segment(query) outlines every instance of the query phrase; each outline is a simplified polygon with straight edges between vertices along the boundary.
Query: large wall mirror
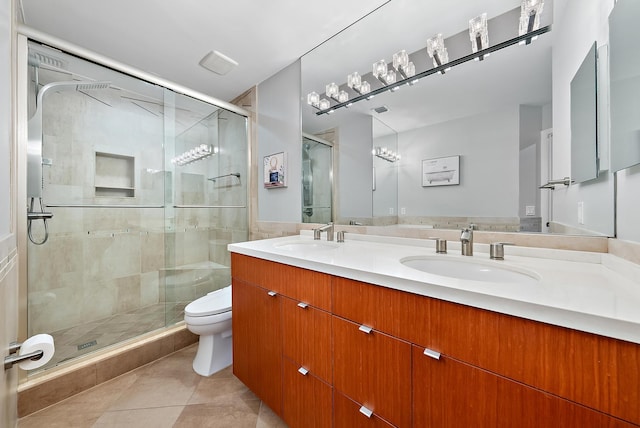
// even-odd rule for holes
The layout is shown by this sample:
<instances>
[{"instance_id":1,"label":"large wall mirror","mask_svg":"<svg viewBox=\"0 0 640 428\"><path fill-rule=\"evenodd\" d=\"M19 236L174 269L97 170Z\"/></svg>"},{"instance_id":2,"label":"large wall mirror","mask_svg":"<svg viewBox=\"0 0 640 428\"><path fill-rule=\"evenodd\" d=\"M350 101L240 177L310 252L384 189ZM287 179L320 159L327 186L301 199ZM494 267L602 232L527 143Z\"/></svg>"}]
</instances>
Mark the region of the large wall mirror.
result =
<instances>
[{"instance_id":1,"label":"large wall mirror","mask_svg":"<svg viewBox=\"0 0 640 428\"><path fill-rule=\"evenodd\" d=\"M552 207L546 207L551 190L539 188L553 160L544 155L552 126L552 47L556 36L553 32L541 35L533 42L526 41L494 52L480 61L470 61L421 79L417 83L377 94L372 100L363 100L329 114L317 114L319 110L306 104L307 93L316 92L325 97L325 86L333 81L353 97L359 95L346 87L347 76L357 70L375 88L382 86L371 75L373 63L382 59L391 64L393 54L405 49L418 72L434 68L426 48L426 40L442 32L450 61L471 54L471 44L467 22L483 12L487 13L490 47L517 37L521 1L515 0L424 2L417 0L393 0L301 58L302 132L314 135L332 135L340 147L336 221L340 223L355 222L376 225L401 224L440 228L457 228L472 222L481 230L542 232L551 231L543 222L551 219ZM395 203L377 197L381 184L375 153L380 144L374 142L375 128L381 123L392 131L400 160L388 162L384 184L397 183ZM457 182L437 185L424 182L425 164L444 162L440 167L449 167L449 158L458 163ZM546 0L540 19L540 28L552 24L553 2ZM357 202L359 210L343 211L345 198ZM345 158L349 167L345 173Z\"/></svg>"}]
</instances>

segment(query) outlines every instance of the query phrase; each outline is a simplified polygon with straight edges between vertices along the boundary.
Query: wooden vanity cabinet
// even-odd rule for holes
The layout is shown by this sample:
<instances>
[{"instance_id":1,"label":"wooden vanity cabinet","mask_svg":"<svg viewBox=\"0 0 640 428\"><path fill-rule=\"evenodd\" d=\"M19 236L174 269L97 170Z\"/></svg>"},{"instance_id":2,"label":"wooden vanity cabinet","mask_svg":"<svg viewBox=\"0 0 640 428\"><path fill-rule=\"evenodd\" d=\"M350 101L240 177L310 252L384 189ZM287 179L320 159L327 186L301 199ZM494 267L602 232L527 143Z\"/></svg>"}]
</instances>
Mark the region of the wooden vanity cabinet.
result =
<instances>
[{"instance_id":1,"label":"wooden vanity cabinet","mask_svg":"<svg viewBox=\"0 0 640 428\"><path fill-rule=\"evenodd\" d=\"M232 317L233 345L233 373L278 415L282 415L282 378L281 323L280 298L278 294L273 291L233 278L232 295L233 312Z\"/></svg>"},{"instance_id":2,"label":"wooden vanity cabinet","mask_svg":"<svg viewBox=\"0 0 640 428\"><path fill-rule=\"evenodd\" d=\"M633 428L635 425L613 418L607 415L495 374L441 354L438 359L425 354L425 348L413 345L413 423L415 427L449 428L468 427L482 428L499 427L535 428L548 427L577 428Z\"/></svg>"},{"instance_id":3,"label":"wooden vanity cabinet","mask_svg":"<svg viewBox=\"0 0 640 428\"><path fill-rule=\"evenodd\" d=\"M528 417L528 410L535 409L531 417L535 420L541 415L550 414L558 420L566 420L566 426L580 426L581 420L602 421L593 426L629 426L615 417L640 426L640 345L498 313L342 278L334 278L333 303L334 314L357 322L361 320L381 331L406 341L442 354L446 369L441 373L440 386L454 386L463 397L467 387L470 394L486 389L488 398L496 390L495 400L504 421L508 414L513 418L508 426L520 426ZM413 376L414 426L439 426L433 422L419 419L420 407L429 406L433 399L420 399L425 392L420 385L425 385L415 374L421 363L442 367L441 360L434 365L430 357L413 352ZM479 384L459 379L459 374L450 367L473 368ZM473 407L464 417L471 418L489 403L471 402ZM476 422L465 426L491 426L492 416L480 412L487 425ZM460 403L453 397L452 417L461 418L454 408ZM563 426L550 421L546 426Z\"/></svg>"},{"instance_id":4,"label":"wooden vanity cabinet","mask_svg":"<svg viewBox=\"0 0 640 428\"><path fill-rule=\"evenodd\" d=\"M387 425L401 427L590 427L623 428L640 427L640 345L338 277L232 253L234 373L291 426L380 427Z\"/></svg>"},{"instance_id":5,"label":"wooden vanity cabinet","mask_svg":"<svg viewBox=\"0 0 640 428\"><path fill-rule=\"evenodd\" d=\"M263 400L273 411L284 419L290 427L330 427L332 422L332 399L331 316L329 311L331 304L331 276L324 274L233 253L232 257L233 301L233 328L234 374Z\"/></svg>"},{"instance_id":6,"label":"wooden vanity cabinet","mask_svg":"<svg viewBox=\"0 0 640 428\"><path fill-rule=\"evenodd\" d=\"M433 349L465 362L535 388L630 422L640 426L640 345L543 323L448 302L432 299L430 329L427 333L415 330L410 341Z\"/></svg>"}]
</instances>

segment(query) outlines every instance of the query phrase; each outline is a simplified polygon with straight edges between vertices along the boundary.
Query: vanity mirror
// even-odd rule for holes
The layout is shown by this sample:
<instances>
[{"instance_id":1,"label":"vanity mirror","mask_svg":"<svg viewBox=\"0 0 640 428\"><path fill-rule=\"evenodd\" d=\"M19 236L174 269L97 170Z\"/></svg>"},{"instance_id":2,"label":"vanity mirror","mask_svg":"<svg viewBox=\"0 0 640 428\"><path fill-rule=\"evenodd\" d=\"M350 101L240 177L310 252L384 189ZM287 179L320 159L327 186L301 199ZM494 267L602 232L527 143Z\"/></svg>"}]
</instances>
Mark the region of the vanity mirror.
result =
<instances>
[{"instance_id":1,"label":"vanity mirror","mask_svg":"<svg viewBox=\"0 0 640 428\"><path fill-rule=\"evenodd\" d=\"M440 31L451 62L472 52L468 20L487 12L489 47L518 37L521 1L501 0L480 2L454 1L425 3L418 0L393 0L302 57L301 62L302 132L317 135L331 133L339 145L340 168L337 172L337 199L343 201L348 194L359 194L361 209L358 214L343 211L344 205L339 203L335 221L346 223L355 219L363 224L386 225L394 221L400 224L426 225L438 228L455 228L473 222L483 230L508 231L546 231L541 218L553 219L551 206L543 213L541 208L555 191L553 201L566 191L563 185L556 190L541 189L542 171L549 170L552 174L569 175L568 171L553 171L554 159L541 156L552 125L552 46L562 34L543 34L531 43L509 46L477 61L471 61L426 77L411 85L403 85L329 114L317 114L319 110L307 104L307 93L316 92L326 99L326 86L334 82L352 98L360 95L347 87L347 76L356 71L375 88L381 87L377 79L371 76L372 65L383 58L391 69L393 55L405 49L417 73L434 68L434 63L427 51L427 41ZM377 172L370 153L374 150L373 131L377 119L396 132L397 150L402 158L394 164L397 175L397 206L391 207L387 203L378 208L375 189L366 199L362 193L365 183L372 189ZM422 186L422 160L458 156L460 160L460 184L456 186ZM546 0L540 18L541 28L552 24L553 1ZM349 168L349 173L357 176L345 181L343 165L345 157L355 165L354 159L360 159L360 166ZM559 159L554 164L570 163L570 159ZM611 193L601 197L613 204Z\"/></svg>"},{"instance_id":2,"label":"vanity mirror","mask_svg":"<svg viewBox=\"0 0 640 428\"><path fill-rule=\"evenodd\" d=\"M571 179L575 182L579 183L597 178L598 174L597 119L597 54L596 43L594 42L571 82L570 92L571 96Z\"/></svg>"}]
</instances>

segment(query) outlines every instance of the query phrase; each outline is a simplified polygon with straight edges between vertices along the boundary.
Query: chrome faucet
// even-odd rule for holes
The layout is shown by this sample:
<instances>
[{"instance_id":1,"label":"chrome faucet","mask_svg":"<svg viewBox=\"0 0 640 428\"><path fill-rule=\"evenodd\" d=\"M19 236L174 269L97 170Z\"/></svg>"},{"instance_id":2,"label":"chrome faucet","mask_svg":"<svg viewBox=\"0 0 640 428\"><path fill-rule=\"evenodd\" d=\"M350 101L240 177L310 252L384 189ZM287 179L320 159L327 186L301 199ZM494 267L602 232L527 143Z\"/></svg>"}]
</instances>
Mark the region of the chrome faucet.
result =
<instances>
[{"instance_id":1,"label":"chrome faucet","mask_svg":"<svg viewBox=\"0 0 640 428\"><path fill-rule=\"evenodd\" d=\"M326 231L327 235L327 241L333 241L334 239L334 226L332 222L329 223L313 230L314 232L314 240L320 240L321 238L321 232Z\"/></svg>"},{"instance_id":2,"label":"chrome faucet","mask_svg":"<svg viewBox=\"0 0 640 428\"><path fill-rule=\"evenodd\" d=\"M473 256L473 231L474 225L470 225L469 228L462 229L460 238L461 244L461 254L464 256Z\"/></svg>"}]
</instances>

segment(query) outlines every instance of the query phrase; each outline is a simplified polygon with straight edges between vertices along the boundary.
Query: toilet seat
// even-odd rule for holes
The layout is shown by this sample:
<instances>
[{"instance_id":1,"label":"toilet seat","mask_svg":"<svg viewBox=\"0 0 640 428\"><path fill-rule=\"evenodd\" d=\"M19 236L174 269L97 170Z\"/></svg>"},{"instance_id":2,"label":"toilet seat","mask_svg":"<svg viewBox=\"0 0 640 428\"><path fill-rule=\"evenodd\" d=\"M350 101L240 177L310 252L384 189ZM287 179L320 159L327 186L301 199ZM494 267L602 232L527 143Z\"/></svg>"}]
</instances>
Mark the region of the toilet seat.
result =
<instances>
[{"instance_id":1,"label":"toilet seat","mask_svg":"<svg viewBox=\"0 0 640 428\"><path fill-rule=\"evenodd\" d=\"M231 291L231 286L227 286L227 287L217 290L197 299L186 306L184 310L186 316L193 317L202 317L209 316L231 311L232 302Z\"/></svg>"}]
</instances>

